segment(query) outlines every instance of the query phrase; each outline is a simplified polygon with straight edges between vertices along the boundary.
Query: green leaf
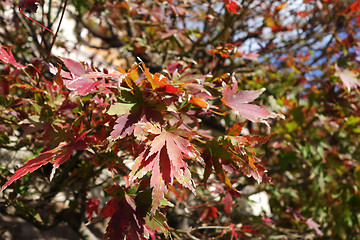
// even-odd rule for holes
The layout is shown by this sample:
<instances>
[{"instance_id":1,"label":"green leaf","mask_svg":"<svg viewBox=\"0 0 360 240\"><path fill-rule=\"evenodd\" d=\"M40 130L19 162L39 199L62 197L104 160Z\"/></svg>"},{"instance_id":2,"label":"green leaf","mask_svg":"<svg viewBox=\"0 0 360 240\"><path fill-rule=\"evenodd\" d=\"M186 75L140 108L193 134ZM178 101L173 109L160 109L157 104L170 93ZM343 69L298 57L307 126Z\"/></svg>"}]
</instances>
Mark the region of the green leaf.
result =
<instances>
[{"instance_id":1,"label":"green leaf","mask_svg":"<svg viewBox=\"0 0 360 240\"><path fill-rule=\"evenodd\" d=\"M10 143L10 139L6 133L2 131L0 131L0 141L2 144L6 144Z\"/></svg>"},{"instance_id":2,"label":"green leaf","mask_svg":"<svg viewBox=\"0 0 360 240\"><path fill-rule=\"evenodd\" d=\"M292 115L294 120L299 124L297 125L302 125L305 119L304 115L302 111L302 108L300 107L296 107L298 108L294 108L291 112L291 116Z\"/></svg>"},{"instance_id":3,"label":"green leaf","mask_svg":"<svg viewBox=\"0 0 360 240\"><path fill-rule=\"evenodd\" d=\"M165 215L158 211L157 211L153 218L150 218L150 217L148 214L145 219L147 227L153 231L158 231L156 232L164 233L167 237L169 227L167 224L167 220L165 216Z\"/></svg>"},{"instance_id":4,"label":"green leaf","mask_svg":"<svg viewBox=\"0 0 360 240\"><path fill-rule=\"evenodd\" d=\"M130 103L132 104L126 103L115 103L115 104L110 106L109 111L108 109L107 114L112 115L122 115L128 113L130 110L135 104L136 103Z\"/></svg>"}]
</instances>

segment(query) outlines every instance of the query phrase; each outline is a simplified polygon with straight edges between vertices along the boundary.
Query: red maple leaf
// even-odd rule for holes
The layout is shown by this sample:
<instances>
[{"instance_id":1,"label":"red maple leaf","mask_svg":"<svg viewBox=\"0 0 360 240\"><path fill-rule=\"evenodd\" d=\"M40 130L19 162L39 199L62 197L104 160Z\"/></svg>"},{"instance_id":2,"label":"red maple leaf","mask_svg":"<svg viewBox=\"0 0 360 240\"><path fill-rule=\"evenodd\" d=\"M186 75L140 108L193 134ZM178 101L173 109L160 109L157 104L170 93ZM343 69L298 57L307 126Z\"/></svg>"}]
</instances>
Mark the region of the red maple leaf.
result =
<instances>
[{"instance_id":1,"label":"red maple leaf","mask_svg":"<svg viewBox=\"0 0 360 240\"><path fill-rule=\"evenodd\" d=\"M70 143L62 142L55 148L51 150L42 153L38 156L32 159L27 161L27 163L16 171L14 175L3 185L0 192L1 192L13 182L18 179L22 177L28 173L30 173L36 170L42 166L52 161L53 165L53 169L50 177L50 181L53 177L56 169L63 163L69 159L74 150L82 150L86 148L86 144L84 140L82 140L89 131L85 131L77 137L74 141Z\"/></svg>"},{"instance_id":2,"label":"red maple leaf","mask_svg":"<svg viewBox=\"0 0 360 240\"><path fill-rule=\"evenodd\" d=\"M117 210L118 208L119 203L118 199L114 198L110 200L106 203L106 204L101 210L101 215L105 218L112 217Z\"/></svg>"},{"instance_id":3,"label":"red maple leaf","mask_svg":"<svg viewBox=\"0 0 360 240\"><path fill-rule=\"evenodd\" d=\"M265 123L268 127L269 125L265 119L279 117L283 118L284 116L281 114L277 114L273 112L270 112L266 109L262 108L258 105L250 104L248 103L255 100L261 93L265 91L265 87L259 90L251 91L241 91L237 93L238 87L237 82L233 77L233 87L226 85L223 91L223 96L221 100L226 105L232 109L238 114L254 122L260 122Z\"/></svg>"},{"instance_id":4,"label":"red maple leaf","mask_svg":"<svg viewBox=\"0 0 360 240\"><path fill-rule=\"evenodd\" d=\"M210 207L206 207L202 212L202 213L199 218L200 221L207 221L211 219L216 219L218 216L218 209L214 206L208 206Z\"/></svg>"},{"instance_id":5,"label":"red maple leaf","mask_svg":"<svg viewBox=\"0 0 360 240\"><path fill-rule=\"evenodd\" d=\"M132 134L135 128L137 123L142 122L148 122L152 121L157 122L163 122L161 113L157 111L154 107L150 106L145 106L140 104L136 104L130 108L132 109L125 109L124 111L116 121L116 123L113 128L113 130L110 134L112 141Z\"/></svg>"},{"instance_id":6,"label":"red maple leaf","mask_svg":"<svg viewBox=\"0 0 360 240\"><path fill-rule=\"evenodd\" d=\"M224 209L227 214L230 214L232 208L233 200L230 192L228 191L225 195L225 197L223 199Z\"/></svg>"},{"instance_id":7,"label":"red maple leaf","mask_svg":"<svg viewBox=\"0 0 360 240\"><path fill-rule=\"evenodd\" d=\"M159 92L175 93L182 93L183 91L179 88L173 85L167 84L166 85L156 88L155 90Z\"/></svg>"},{"instance_id":8,"label":"red maple leaf","mask_svg":"<svg viewBox=\"0 0 360 240\"><path fill-rule=\"evenodd\" d=\"M142 63L141 66L145 76L145 78L149 81L151 85L153 90L162 92L175 93L181 93L182 91L181 89L173 85L169 84L168 85L169 80L167 77L162 74L158 73L155 73L153 76L146 67L144 63Z\"/></svg>"},{"instance_id":9,"label":"red maple leaf","mask_svg":"<svg viewBox=\"0 0 360 240\"><path fill-rule=\"evenodd\" d=\"M17 68L25 68L25 66L20 64L21 63L16 62L16 61L9 47L3 46L0 42L0 62L10 64ZM8 50L5 49L8 48Z\"/></svg>"},{"instance_id":10,"label":"red maple leaf","mask_svg":"<svg viewBox=\"0 0 360 240\"><path fill-rule=\"evenodd\" d=\"M225 6L228 12L233 12L231 13L237 14L237 8L239 8L239 6L237 2L232 0L225 0Z\"/></svg>"},{"instance_id":11,"label":"red maple leaf","mask_svg":"<svg viewBox=\"0 0 360 240\"><path fill-rule=\"evenodd\" d=\"M260 163L259 164L260 160L254 156L246 156L247 164L248 165L243 166L243 170L242 168L243 173L249 177L253 177L260 185L261 182L268 183L272 184L272 179L267 175L267 171Z\"/></svg>"},{"instance_id":12,"label":"red maple leaf","mask_svg":"<svg viewBox=\"0 0 360 240\"><path fill-rule=\"evenodd\" d=\"M349 6L348 5L348 9L351 11L349 12L359 12L360 10L360 1L358 0L354 2Z\"/></svg>"},{"instance_id":13,"label":"red maple leaf","mask_svg":"<svg viewBox=\"0 0 360 240\"><path fill-rule=\"evenodd\" d=\"M238 240L239 234L238 234L236 229L236 225L235 225L231 223L229 226L224 229L221 235L222 237L227 231L229 227L231 230L231 239L235 239Z\"/></svg>"},{"instance_id":14,"label":"red maple leaf","mask_svg":"<svg viewBox=\"0 0 360 240\"><path fill-rule=\"evenodd\" d=\"M67 68L68 68L69 72L66 72L62 70L60 71L60 75L64 78L63 83L68 89L73 91L72 95L78 95L83 96L88 94L94 91L97 87L102 86L106 86L106 85L102 78L119 78L120 82L121 79L127 75L114 70L112 73L104 73L95 71L86 65L84 69L83 65L79 62L75 61L71 59L61 58ZM54 75L58 73L58 69L52 66L51 71Z\"/></svg>"},{"instance_id":15,"label":"red maple leaf","mask_svg":"<svg viewBox=\"0 0 360 240\"><path fill-rule=\"evenodd\" d=\"M5 78L0 78L0 95L5 96L9 94L10 89L10 85L9 81Z\"/></svg>"},{"instance_id":16,"label":"red maple leaf","mask_svg":"<svg viewBox=\"0 0 360 240\"><path fill-rule=\"evenodd\" d=\"M147 230L144 226L144 222L143 218L139 217L136 211L136 206L134 201L130 196L126 195L120 199L111 199L107 204L102 210L103 216L106 217L112 217L106 229L106 232L103 239L106 240L114 240L123 239L126 235L126 239L133 240L140 240L145 239L145 237ZM111 211L107 210L103 211L105 209L111 209Z\"/></svg>"},{"instance_id":17,"label":"red maple leaf","mask_svg":"<svg viewBox=\"0 0 360 240\"><path fill-rule=\"evenodd\" d=\"M121 138L132 134L136 126L135 124L139 122L141 119L143 115L142 111L138 109L136 105L130 109L128 112L122 115L116 120L116 124L114 125L113 130L110 134L111 138L114 140L118 139L116 138Z\"/></svg>"},{"instance_id":18,"label":"red maple leaf","mask_svg":"<svg viewBox=\"0 0 360 240\"><path fill-rule=\"evenodd\" d=\"M91 198L87 200L86 205L86 215L88 219L91 219L93 215L93 214L98 212L98 206L100 202L97 198Z\"/></svg>"},{"instance_id":19,"label":"red maple leaf","mask_svg":"<svg viewBox=\"0 0 360 240\"><path fill-rule=\"evenodd\" d=\"M23 8L31 12L36 12L38 7L39 6L35 3L39 2L39 0L21 0L19 3L19 8Z\"/></svg>"},{"instance_id":20,"label":"red maple leaf","mask_svg":"<svg viewBox=\"0 0 360 240\"><path fill-rule=\"evenodd\" d=\"M175 133L169 132L165 130L161 130L160 134L155 137L149 146L146 146L145 150L137 157L130 173L130 182L134 182L135 178L140 178L150 171L152 171L152 175L150 181L150 185L153 189L152 194L153 202L151 212L153 216L158 207L167 203L164 195L168 190L168 185L173 185L174 181L174 178L183 186L191 190L195 195L194 183L191 178L191 174L187 164L184 158L197 158L198 154L194 147L190 143L189 141Z\"/></svg>"}]
</instances>

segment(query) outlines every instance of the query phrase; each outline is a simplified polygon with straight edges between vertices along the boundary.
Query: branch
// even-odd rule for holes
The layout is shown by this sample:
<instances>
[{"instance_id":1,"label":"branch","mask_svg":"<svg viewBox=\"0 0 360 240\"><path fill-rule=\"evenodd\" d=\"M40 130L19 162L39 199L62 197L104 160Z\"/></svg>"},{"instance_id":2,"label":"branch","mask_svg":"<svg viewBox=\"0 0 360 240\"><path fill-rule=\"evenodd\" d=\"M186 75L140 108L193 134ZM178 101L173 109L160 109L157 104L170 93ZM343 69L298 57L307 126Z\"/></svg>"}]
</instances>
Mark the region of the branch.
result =
<instances>
[{"instance_id":1,"label":"branch","mask_svg":"<svg viewBox=\"0 0 360 240\"><path fill-rule=\"evenodd\" d=\"M69 0L65 0L65 1L62 12L60 19L55 35L54 35L52 43L51 43L47 58L46 59L45 61L48 62L51 55L51 51L54 44L56 40L58 33L60 29L60 28L64 15L68 1Z\"/></svg>"}]
</instances>

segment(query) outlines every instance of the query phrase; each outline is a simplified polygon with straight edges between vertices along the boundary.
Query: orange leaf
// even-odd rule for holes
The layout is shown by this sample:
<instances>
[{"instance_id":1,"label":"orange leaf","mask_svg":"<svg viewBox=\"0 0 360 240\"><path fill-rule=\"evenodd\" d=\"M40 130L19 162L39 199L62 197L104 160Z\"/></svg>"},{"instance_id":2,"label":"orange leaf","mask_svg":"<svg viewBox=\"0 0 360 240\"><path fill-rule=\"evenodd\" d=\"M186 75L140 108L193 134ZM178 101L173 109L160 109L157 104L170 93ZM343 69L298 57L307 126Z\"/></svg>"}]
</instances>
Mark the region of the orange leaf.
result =
<instances>
[{"instance_id":1,"label":"orange leaf","mask_svg":"<svg viewBox=\"0 0 360 240\"><path fill-rule=\"evenodd\" d=\"M200 107L208 109L209 108L209 104L203 99L198 97L191 96L190 101L192 103L195 105L199 106Z\"/></svg>"},{"instance_id":2,"label":"orange leaf","mask_svg":"<svg viewBox=\"0 0 360 240\"><path fill-rule=\"evenodd\" d=\"M282 4L275 7L275 10L279 11L280 10L284 8L286 4L287 3L282 3Z\"/></svg>"},{"instance_id":3,"label":"orange leaf","mask_svg":"<svg viewBox=\"0 0 360 240\"><path fill-rule=\"evenodd\" d=\"M297 15L303 18L309 15L309 12L305 11L299 11L298 10Z\"/></svg>"},{"instance_id":4,"label":"orange leaf","mask_svg":"<svg viewBox=\"0 0 360 240\"><path fill-rule=\"evenodd\" d=\"M231 127L228 130L226 134L232 136L239 136L241 134L242 130L242 125L241 125L237 123L235 124Z\"/></svg>"},{"instance_id":5,"label":"orange leaf","mask_svg":"<svg viewBox=\"0 0 360 240\"><path fill-rule=\"evenodd\" d=\"M152 83L153 81L153 77L151 73L149 72L148 67L147 69L144 63L141 63L142 70L147 80L153 85Z\"/></svg>"},{"instance_id":6,"label":"orange leaf","mask_svg":"<svg viewBox=\"0 0 360 240\"><path fill-rule=\"evenodd\" d=\"M168 79L163 75L159 73L155 73L153 77L153 81L151 83L153 89L160 88L164 86L165 86L168 81Z\"/></svg>"}]
</instances>

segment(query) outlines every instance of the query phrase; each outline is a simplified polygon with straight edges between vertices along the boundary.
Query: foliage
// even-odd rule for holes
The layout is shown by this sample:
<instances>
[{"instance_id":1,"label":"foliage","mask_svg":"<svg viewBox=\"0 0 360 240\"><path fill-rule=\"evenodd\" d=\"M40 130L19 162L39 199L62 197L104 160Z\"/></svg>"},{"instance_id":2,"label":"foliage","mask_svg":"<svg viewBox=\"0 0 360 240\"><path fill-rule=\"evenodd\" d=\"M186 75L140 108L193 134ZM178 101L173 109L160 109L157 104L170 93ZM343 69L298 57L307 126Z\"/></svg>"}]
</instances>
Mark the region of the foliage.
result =
<instances>
[{"instance_id":1,"label":"foliage","mask_svg":"<svg viewBox=\"0 0 360 240\"><path fill-rule=\"evenodd\" d=\"M360 199L359 132L360 117L358 99L359 53L360 1L318 0L295 3L291 1L133 1L43 1L2 1L0 60L0 148L12 151L29 150L34 156L14 167L6 160L0 167L3 199L0 214L20 216L41 230L50 229L64 221L84 239L79 227L87 221L91 223L110 217L103 239L137 239L150 238L205 239L216 238L233 239L274 237L285 234L287 238L356 238L360 233L360 217L357 203ZM254 184L257 192L266 191L270 197L272 215L240 214L248 197L245 189ZM77 21L74 30L78 42L73 46L60 31L64 12ZM57 194L65 193L69 204L60 210L51 210ZM68 55L57 56L53 53L61 49L68 53L91 52L84 62Z\"/></svg>"}]
</instances>

